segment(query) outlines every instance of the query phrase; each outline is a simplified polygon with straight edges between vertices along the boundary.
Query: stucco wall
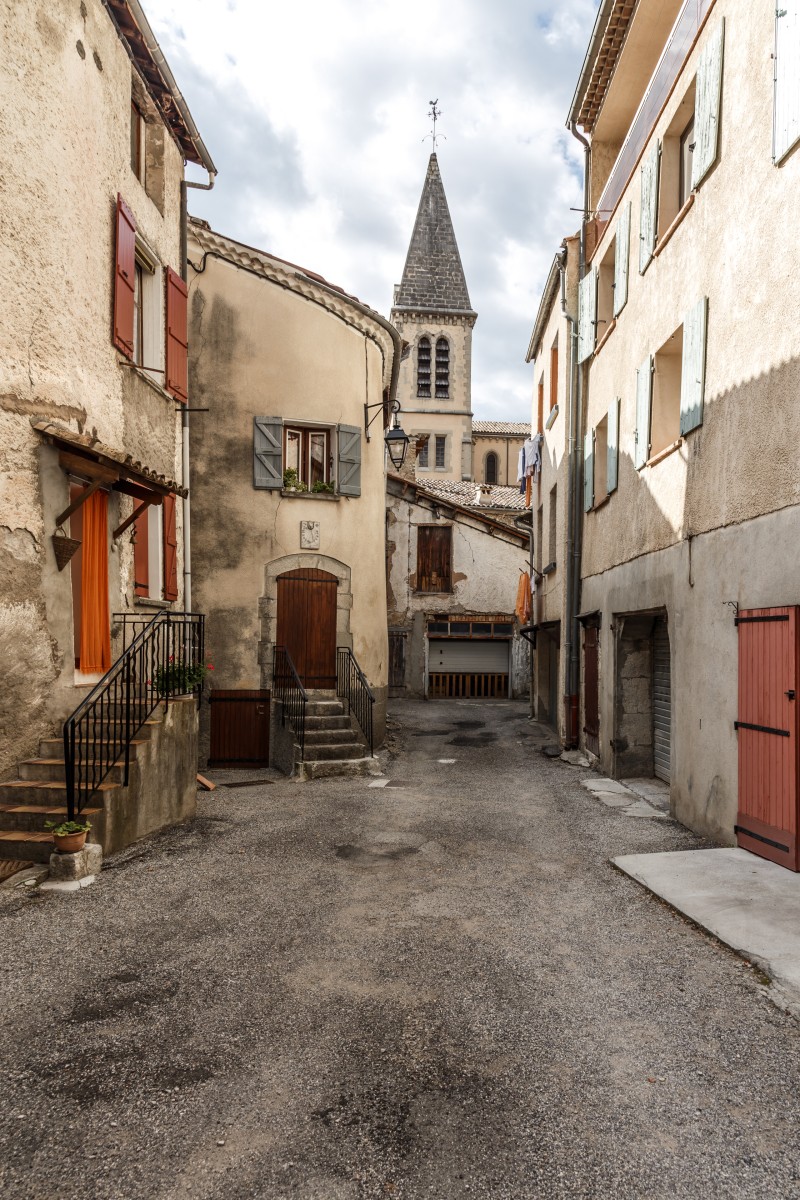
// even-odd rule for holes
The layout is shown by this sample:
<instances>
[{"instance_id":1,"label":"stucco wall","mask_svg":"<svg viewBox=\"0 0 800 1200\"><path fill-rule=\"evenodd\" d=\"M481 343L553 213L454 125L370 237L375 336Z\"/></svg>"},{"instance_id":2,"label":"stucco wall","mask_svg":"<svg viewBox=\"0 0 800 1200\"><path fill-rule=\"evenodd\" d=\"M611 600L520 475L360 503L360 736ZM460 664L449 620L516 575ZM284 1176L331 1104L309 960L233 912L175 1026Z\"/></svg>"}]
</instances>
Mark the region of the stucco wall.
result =
<instances>
[{"instance_id":1,"label":"stucco wall","mask_svg":"<svg viewBox=\"0 0 800 1200\"><path fill-rule=\"evenodd\" d=\"M138 228L159 261L180 269L179 211L182 156L169 135L164 135L164 182L158 206L131 172L129 130L133 67L101 0L81 4L59 0L45 7L33 0L0 6L0 136L3 278L0 294L0 513L0 624L8 648L3 675L21 678L15 694L5 688L0 696L0 770L6 775L79 701L73 662L70 569L57 572L50 540L56 515L68 505L68 481L53 452L30 427L30 417L49 418L75 431L88 432L170 477L180 479L179 428L172 398L136 372L123 368L111 341L116 197L120 192L134 212ZM109 547L111 611L132 605L133 550L127 535ZM112 492L109 503L109 529L132 511L133 501Z\"/></svg>"},{"instance_id":2,"label":"stucco wall","mask_svg":"<svg viewBox=\"0 0 800 1200\"><path fill-rule=\"evenodd\" d=\"M272 646L267 644L271 618L270 564L286 560L286 569L302 564L348 575L348 594L340 586L339 644L350 644L376 695L376 742L382 741L387 687L387 639L384 543L384 445L380 417L373 426L369 443L363 436L360 497L289 495L253 488L253 417L259 415L330 426L341 423L364 428L363 402L379 403L391 371L391 338L384 331L380 345L326 306L324 293L309 284L312 299L293 291L289 272L285 285L209 254L202 273L190 272L190 333L195 347L190 380L195 403L210 410L192 422L193 501L192 516L195 605L207 613L206 647L215 667L214 686L231 689L268 687L271 680ZM320 549L303 552L300 542L301 521L319 522ZM199 267L204 249L191 236L189 259ZM334 302L347 317L348 305L342 296Z\"/></svg>"},{"instance_id":3,"label":"stucco wall","mask_svg":"<svg viewBox=\"0 0 800 1200\"><path fill-rule=\"evenodd\" d=\"M473 447L472 452L472 475L476 482L486 482L486 460L489 453L493 452L497 455L498 465L496 484L514 486L517 482L518 457L525 440L524 436L505 436L489 434L480 434L473 431L472 438Z\"/></svg>"}]
</instances>

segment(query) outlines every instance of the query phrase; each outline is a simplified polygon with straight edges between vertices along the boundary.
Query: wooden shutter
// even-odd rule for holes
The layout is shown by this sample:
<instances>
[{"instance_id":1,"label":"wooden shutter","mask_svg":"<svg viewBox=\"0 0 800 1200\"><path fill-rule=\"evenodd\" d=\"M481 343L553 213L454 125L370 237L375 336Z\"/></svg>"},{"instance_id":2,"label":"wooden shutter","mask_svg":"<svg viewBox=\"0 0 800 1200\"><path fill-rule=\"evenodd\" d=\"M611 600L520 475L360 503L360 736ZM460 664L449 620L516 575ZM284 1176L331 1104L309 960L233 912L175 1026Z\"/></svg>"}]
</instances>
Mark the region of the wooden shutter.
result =
<instances>
[{"instance_id":1,"label":"wooden shutter","mask_svg":"<svg viewBox=\"0 0 800 1200\"><path fill-rule=\"evenodd\" d=\"M134 595L148 597L150 593L149 586L149 507L134 521L134 526L136 538L134 546Z\"/></svg>"},{"instance_id":2,"label":"wooden shutter","mask_svg":"<svg viewBox=\"0 0 800 1200\"><path fill-rule=\"evenodd\" d=\"M590 430L585 434L584 441L584 511L588 512L592 509L594 502L594 431Z\"/></svg>"},{"instance_id":3,"label":"wooden shutter","mask_svg":"<svg viewBox=\"0 0 800 1200\"><path fill-rule=\"evenodd\" d=\"M612 493L618 487L619 435L619 426L621 401L617 397L612 403L608 412L607 429L607 493Z\"/></svg>"},{"instance_id":4,"label":"wooden shutter","mask_svg":"<svg viewBox=\"0 0 800 1200\"><path fill-rule=\"evenodd\" d=\"M647 461L649 454L650 420L652 385L652 359L649 355L642 365L637 370L636 397L635 467L639 469L643 467Z\"/></svg>"},{"instance_id":5,"label":"wooden shutter","mask_svg":"<svg viewBox=\"0 0 800 1200\"><path fill-rule=\"evenodd\" d=\"M283 454L282 447L283 425L281 417L258 416L254 418L254 489L280 489L283 484Z\"/></svg>"},{"instance_id":6,"label":"wooden shutter","mask_svg":"<svg viewBox=\"0 0 800 1200\"><path fill-rule=\"evenodd\" d=\"M776 7L774 79L773 149L773 161L778 164L800 138L800 0L778 0Z\"/></svg>"},{"instance_id":7,"label":"wooden shutter","mask_svg":"<svg viewBox=\"0 0 800 1200\"><path fill-rule=\"evenodd\" d=\"M699 59L696 84L695 146L692 159L691 188L697 187L713 165L717 156L723 61L724 17L709 36Z\"/></svg>"},{"instance_id":8,"label":"wooden shutter","mask_svg":"<svg viewBox=\"0 0 800 1200\"><path fill-rule=\"evenodd\" d=\"M597 273L596 268L591 268L587 274L579 283L579 306L578 362L582 363L593 353L596 334Z\"/></svg>"},{"instance_id":9,"label":"wooden shutter","mask_svg":"<svg viewBox=\"0 0 800 1200\"><path fill-rule=\"evenodd\" d=\"M640 177L641 181L640 242L639 268L640 274L644 272L652 258L655 249L657 232L658 193L661 144L658 140L642 162Z\"/></svg>"},{"instance_id":10,"label":"wooden shutter","mask_svg":"<svg viewBox=\"0 0 800 1200\"><path fill-rule=\"evenodd\" d=\"M707 298L703 297L685 316L683 327L683 350L681 380L680 411L680 430L681 436L700 426L703 420L707 319Z\"/></svg>"},{"instance_id":11,"label":"wooden shutter","mask_svg":"<svg viewBox=\"0 0 800 1200\"><path fill-rule=\"evenodd\" d=\"M187 301L188 292L186 283L172 268L168 268L166 286L166 390L179 400L185 403L188 398L188 324Z\"/></svg>"},{"instance_id":12,"label":"wooden shutter","mask_svg":"<svg viewBox=\"0 0 800 1200\"><path fill-rule=\"evenodd\" d=\"M135 244L136 224L132 212L120 195L118 194L116 212L115 258L114 290L113 343L126 357L133 359L134 351Z\"/></svg>"},{"instance_id":13,"label":"wooden shutter","mask_svg":"<svg viewBox=\"0 0 800 1200\"><path fill-rule=\"evenodd\" d=\"M348 496L361 496L361 431L359 427L353 427L346 425L338 425L338 450L337 489L340 494Z\"/></svg>"},{"instance_id":14,"label":"wooden shutter","mask_svg":"<svg viewBox=\"0 0 800 1200\"><path fill-rule=\"evenodd\" d=\"M163 547L164 569L164 598L169 601L173 601L178 598L176 513L176 503L174 494L164 495L163 506Z\"/></svg>"},{"instance_id":15,"label":"wooden shutter","mask_svg":"<svg viewBox=\"0 0 800 1200\"><path fill-rule=\"evenodd\" d=\"M613 313L615 317L621 312L627 301L630 245L631 204L629 201L622 210L617 222L615 237L614 290Z\"/></svg>"},{"instance_id":16,"label":"wooden shutter","mask_svg":"<svg viewBox=\"0 0 800 1200\"><path fill-rule=\"evenodd\" d=\"M450 526L419 526L417 532L417 579L416 590L422 592L450 592L452 585L451 569L452 549L452 532Z\"/></svg>"}]
</instances>

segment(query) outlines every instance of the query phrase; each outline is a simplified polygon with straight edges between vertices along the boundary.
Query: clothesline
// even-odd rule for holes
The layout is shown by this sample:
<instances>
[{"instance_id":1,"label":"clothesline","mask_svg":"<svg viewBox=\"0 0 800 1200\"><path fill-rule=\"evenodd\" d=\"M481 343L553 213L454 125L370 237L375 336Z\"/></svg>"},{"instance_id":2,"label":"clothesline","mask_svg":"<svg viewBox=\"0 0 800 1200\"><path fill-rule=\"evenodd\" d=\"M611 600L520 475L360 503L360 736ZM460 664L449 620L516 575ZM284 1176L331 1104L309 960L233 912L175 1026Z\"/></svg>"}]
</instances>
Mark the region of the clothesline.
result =
<instances>
[{"instance_id":1,"label":"clothesline","mask_svg":"<svg viewBox=\"0 0 800 1200\"><path fill-rule=\"evenodd\" d=\"M519 453L518 464L518 482L520 486L520 492L525 495L525 507L530 509L532 500L532 484L538 481L541 470L541 448L544 436L538 432L535 436L527 439Z\"/></svg>"}]
</instances>

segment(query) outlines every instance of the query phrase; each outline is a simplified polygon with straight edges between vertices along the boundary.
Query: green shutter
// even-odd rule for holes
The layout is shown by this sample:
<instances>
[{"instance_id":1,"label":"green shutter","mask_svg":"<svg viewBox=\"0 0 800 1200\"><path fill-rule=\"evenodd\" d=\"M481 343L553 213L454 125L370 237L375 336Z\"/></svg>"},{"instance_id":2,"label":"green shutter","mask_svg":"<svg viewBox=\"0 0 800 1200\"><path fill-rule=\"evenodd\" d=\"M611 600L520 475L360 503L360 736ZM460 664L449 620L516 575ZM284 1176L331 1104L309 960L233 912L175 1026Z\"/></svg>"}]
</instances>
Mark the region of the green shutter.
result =
<instances>
[{"instance_id":1,"label":"green shutter","mask_svg":"<svg viewBox=\"0 0 800 1200\"><path fill-rule=\"evenodd\" d=\"M610 495L618 487L619 433L620 407L621 401L617 397L612 403L608 412L607 429L607 490Z\"/></svg>"},{"instance_id":2,"label":"green shutter","mask_svg":"<svg viewBox=\"0 0 800 1200\"><path fill-rule=\"evenodd\" d=\"M630 246L631 202L628 202L622 210L617 222L615 237L614 291L613 313L614 318L621 312L627 301Z\"/></svg>"},{"instance_id":3,"label":"green shutter","mask_svg":"<svg viewBox=\"0 0 800 1200\"><path fill-rule=\"evenodd\" d=\"M589 429L584 438L584 511L588 512L592 509L594 502L594 431Z\"/></svg>"},{"instance_id":4,"label":"green shutter","mask_svg":"<svg viewBox=\"0 0 800 1200\"><path fill-rule=\"evenodd\" d=\"M637 369L636 392L636 419L635 452L634 462L637 469L641 469L647 461L649 454L650 424L652 385L652 359L649 355L642 365Z\"/></svg>"},{"instance_id":5,"label":"green shutter","mask_svg":"<svg viewBox=\"0 0 800 1200\"><path fill-rule=\"evenodd\" d=\"M578 362L582 363L593 353L596 335L597 272L595 268L591 268L579 284L579 304Z\"/></svg>"},{"instance_id":6,"label":"green shutter","mask_svg":"<svg viewBox=\"0 0 800 1200\"><path fill-rule=\"evenodd\" d=\"M779 0L776 4L775 33L773 142L773 162L779 163L800 138L800 0Z\"/></svg>"},{"instance_id":7,"label":"green shutter","mask_svg":"<svg viewBox=\"0 0 800 1200\"><path fill-rule=\"evenodd\" d=\"M344 425L338 425L338 452L337 491L344 496L361 496L361 428Z\"/></svg>"},{"instance_id":8,"label":"green shutter","mask_svg":"<svg viewBox=\"0 0 800 1200\"><path fill-rule=\"evenodd\" d=\"M282 418L257 415L254 419L254 477L253 484L256 489L281 489L283 481L282 456Z\"/></svg>"},{"instance_id":9,"label":"green shutter","mask_svg":"<svg viewBox=\"0 0 800 1200\"><path fill-rule=\"evenodd\" d=\"M655 249L657 232L658 192L661 146L660 141L656 141L642 163L640 174L641 184L640 237L639 271L643 273L651 260Z\"/></svg>"},{"instance_id":10,"label":"green shutter","mask_svg":"<svg viewBox=\"0 0 800 1200\"><path fill-rule=\"evenodd\" d=\"M695 146L692 158L691 188L696 188L707 174L717 158L723 62L724 22L723 17L708 38L699 59L696 84L695 127Z\"/></svg>"},{"instance_id":11,"label":"green shutter","mask_svg":"<svg viewBox=\"0 0 800 1200\"><path fill-rule=\"evenodd\" d=\"M683 435L700 426L703 420L707 318L707 298L703 297L685 316L683 328L683 347L680 406L680 433Z\"/></svg>"}]
</instances>

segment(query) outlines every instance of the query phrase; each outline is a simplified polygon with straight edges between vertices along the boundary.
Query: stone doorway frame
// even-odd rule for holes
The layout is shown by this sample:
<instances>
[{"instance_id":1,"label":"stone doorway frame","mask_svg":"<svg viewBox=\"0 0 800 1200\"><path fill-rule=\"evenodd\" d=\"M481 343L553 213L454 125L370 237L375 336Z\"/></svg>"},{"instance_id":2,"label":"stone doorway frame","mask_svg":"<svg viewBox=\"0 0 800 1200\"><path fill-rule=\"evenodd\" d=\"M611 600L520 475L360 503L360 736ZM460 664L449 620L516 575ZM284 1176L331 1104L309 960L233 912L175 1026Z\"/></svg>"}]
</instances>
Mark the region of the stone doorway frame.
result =
<instances>
[{"instance_id":1,"label":"stone doorway frame","mask_svg":"<svg viewBox=\"0 0 800 1200\"><path fill-rule=\"evenodd\" d=\"M277 580L280 575L296 569L319 569L334 575L337 579L336 644L352 649L351 614L352 605L351 568L340 561L318 553L302 553L283 556L268 563L265 568L264 594L259 598L259 613L260 635L258 653L262 688L271 688L273 680L273 652L277 635Z\"/></svg>"}]
</instances>

